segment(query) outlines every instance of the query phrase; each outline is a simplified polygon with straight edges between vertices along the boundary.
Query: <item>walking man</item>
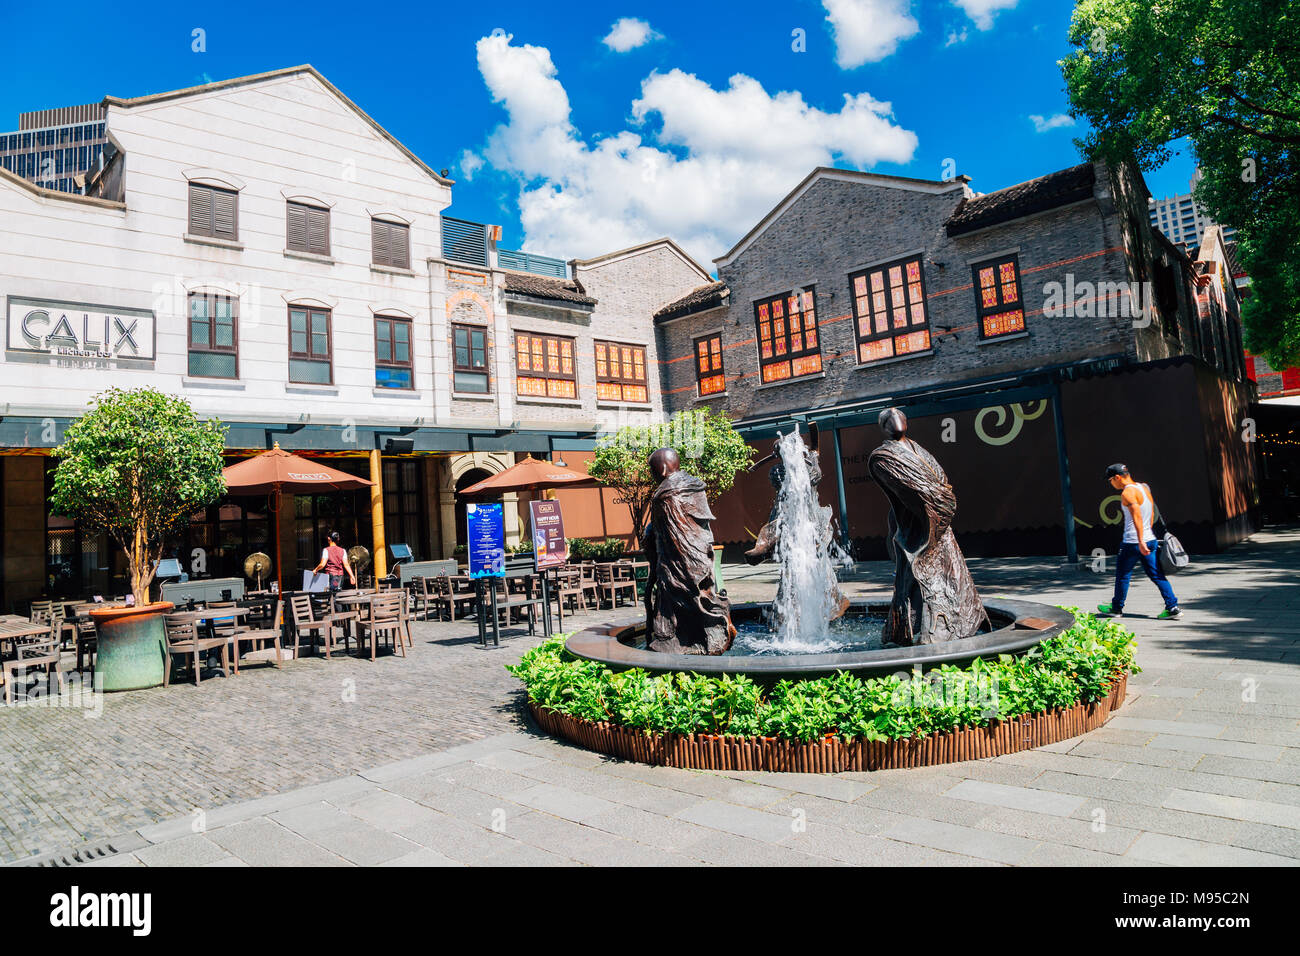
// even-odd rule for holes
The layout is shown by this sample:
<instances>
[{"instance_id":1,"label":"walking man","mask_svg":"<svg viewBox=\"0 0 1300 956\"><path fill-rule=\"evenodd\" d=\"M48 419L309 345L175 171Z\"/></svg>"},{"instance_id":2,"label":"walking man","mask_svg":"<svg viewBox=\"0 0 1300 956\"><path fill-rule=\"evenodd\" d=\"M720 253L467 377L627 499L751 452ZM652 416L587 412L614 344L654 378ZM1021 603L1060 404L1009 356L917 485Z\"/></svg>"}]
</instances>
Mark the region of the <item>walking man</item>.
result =
<instances>
[{"instance_id":1,"label":"walking man","mask_svg":"<svg viewBox=\"0 0 1300 956\"><path fill-rule=\"evenodd\" d=\"M1177 619L1182 615L1176 596L1168 580L1158 565L1157 552L1158 544L1151 526L1154 513L1154 501L1148 484L1134 482L1126 465L1117 462L1106 469L1107 481L1120 494L1124 523L1124 531L1116 562L1116 577L1114 595L1111 603L1098 605L1098 611L1105 615L1122 616L1131 577L1137 564L1141 563L1146 575L1157 585L1165 604L1165 609L1158 617L1163 620Z\"/></svg>"}]
</instances>

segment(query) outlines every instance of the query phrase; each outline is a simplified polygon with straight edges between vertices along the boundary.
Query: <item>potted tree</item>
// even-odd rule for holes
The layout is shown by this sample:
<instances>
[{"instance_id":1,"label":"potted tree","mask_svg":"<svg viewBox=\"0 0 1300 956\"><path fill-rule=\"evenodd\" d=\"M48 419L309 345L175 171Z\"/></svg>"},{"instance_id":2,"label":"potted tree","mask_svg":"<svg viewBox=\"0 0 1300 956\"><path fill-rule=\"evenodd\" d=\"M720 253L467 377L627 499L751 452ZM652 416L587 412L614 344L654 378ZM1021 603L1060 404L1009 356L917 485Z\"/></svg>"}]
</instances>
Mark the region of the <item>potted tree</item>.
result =
<instances>
[{"instance_id":1,"label":"potted tree","mask_svg":"<svg viewBox=\"0 0 1300 956\"><path fill-rule=\"evenodd\" d=\"M616 491L628 507L633 527L635 547L640 546L656 484L649 468L648 456L659 447L673 447L679 452L683 469L705 481L707 498L712 502L732 487L737 474L752 464L754 451L734 428L729 418L708 408L677 412L667 423L642 426L625 426L599 443L587 468L588 473ZM722 546L714 545L714 572L716 585L722 589L721 562ZM616 539L607 539L605 547L613 558L618 556L611 541L621 545Z\"/></svg>"},{"instance_id":2,"label":"potted tree","mask_svg":"<svg viewBox=\"0 0 1300 956\"><path fill-rule=\"evenodd\" d=\"M150 586L167 537L186 521L193 511L215 501L225 490L223 470L224 427L217 421L200 421L186 400L148 388L125 390L113 388L93 398L91 410L68 428L64 442L53 453L60 460L54 474L51 508L57 513L81 521L86 528L105 532L125 551L133 604L109 606L91 611L98 633L96 675L105 691L137 689L163 684L166 634L162 615L173 607L169 602L149 602Z\"/></svg>"}]
</instances>

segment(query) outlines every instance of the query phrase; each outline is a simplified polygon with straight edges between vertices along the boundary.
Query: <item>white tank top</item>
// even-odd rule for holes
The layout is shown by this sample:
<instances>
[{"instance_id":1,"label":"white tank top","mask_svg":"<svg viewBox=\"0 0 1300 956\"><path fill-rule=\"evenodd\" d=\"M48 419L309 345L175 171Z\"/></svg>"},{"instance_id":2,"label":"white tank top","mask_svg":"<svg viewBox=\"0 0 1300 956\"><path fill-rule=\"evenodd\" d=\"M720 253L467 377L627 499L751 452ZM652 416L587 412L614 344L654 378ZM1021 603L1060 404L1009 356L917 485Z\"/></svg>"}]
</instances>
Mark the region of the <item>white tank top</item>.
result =
<instances>
[{"instance_id":1,"label":"white tank top","mask_svg":"<svg viewBox=\"0 0 1300 956\"><path fill-rule=\"evenodd\" d=\"M1153 516L1153 499L1148 485L1144 483L1135 485L1142 490L1144 499L1139 507L1143 536L1140 540L1144 543L1154 539L1151 525ZM1122 505L1122 511L1124 519L1124 527L1123 542L1137 544L1139 540L1130 509Z\"/></svg>"}]
</instances>

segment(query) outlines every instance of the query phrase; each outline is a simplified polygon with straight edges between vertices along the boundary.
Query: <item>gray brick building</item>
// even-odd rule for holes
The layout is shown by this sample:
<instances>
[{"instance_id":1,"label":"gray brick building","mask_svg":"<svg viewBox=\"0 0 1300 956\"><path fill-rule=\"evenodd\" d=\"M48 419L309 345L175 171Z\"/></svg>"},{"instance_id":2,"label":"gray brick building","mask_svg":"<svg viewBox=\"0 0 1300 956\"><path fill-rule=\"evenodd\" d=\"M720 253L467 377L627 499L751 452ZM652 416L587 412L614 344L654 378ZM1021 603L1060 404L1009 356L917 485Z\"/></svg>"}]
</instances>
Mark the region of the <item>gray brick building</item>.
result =
<instances>
[{"instance_id":1,"label":"gray brick building","mask_svg":"<svg viewBox=\"0 0 1300 956\"><path fill-rule=\"evenodd\" d=\"M945 463L962 504L957 523L972 553L1055 552L1110 546L1119 512L1098 477L1108 461L1129 459L1134 471L1154 483L1179 532L1200 548L1221 547L1252 527L1254 455L1230 441L1254 394L1245 374L1236 297L1224 267L1222 242L1206 242L1195 262L1149 225L1146 184L1131 167L1086 163L985 195L973 193L969 180L931 181L817 168L717 262L718 277L656 311L666 411L708 404L727 411L758 446L798 418L819 423L832 440L823 446L830 495L859 551L876 554L883 547L884 503L865 478L865 455L880 440L874 417L887 404L903 406L915 418L914 432ZM770 496L760 475L719 504L719 539L740 544L761 523Z\"/></svg>"}]
</instances>

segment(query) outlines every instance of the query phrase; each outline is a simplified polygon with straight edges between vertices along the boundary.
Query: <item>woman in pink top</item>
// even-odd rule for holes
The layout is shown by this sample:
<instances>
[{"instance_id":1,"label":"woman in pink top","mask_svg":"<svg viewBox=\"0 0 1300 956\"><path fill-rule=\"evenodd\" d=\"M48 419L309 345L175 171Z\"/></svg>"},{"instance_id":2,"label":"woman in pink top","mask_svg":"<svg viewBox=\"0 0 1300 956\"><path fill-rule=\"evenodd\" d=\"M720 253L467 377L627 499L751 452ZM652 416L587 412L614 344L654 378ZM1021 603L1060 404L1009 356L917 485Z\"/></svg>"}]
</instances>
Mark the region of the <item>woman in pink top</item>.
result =
<instances>
[{"instance_id":1,"label":"woman in pink top","mask_svg":"<svg viewBox=\"0 0 1300 956\"><path fill-rule=\"evenodd\" d=\"M345 550L339 545L340 535L336 530L329 535L327 546L322 550L321 558L313 573L319 573L323 568L329 576L330 590L335 591L340 588L345 572L350 579L352 587L356 588L356 579Z\"/></svg>"}]
</instances>

